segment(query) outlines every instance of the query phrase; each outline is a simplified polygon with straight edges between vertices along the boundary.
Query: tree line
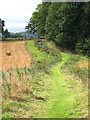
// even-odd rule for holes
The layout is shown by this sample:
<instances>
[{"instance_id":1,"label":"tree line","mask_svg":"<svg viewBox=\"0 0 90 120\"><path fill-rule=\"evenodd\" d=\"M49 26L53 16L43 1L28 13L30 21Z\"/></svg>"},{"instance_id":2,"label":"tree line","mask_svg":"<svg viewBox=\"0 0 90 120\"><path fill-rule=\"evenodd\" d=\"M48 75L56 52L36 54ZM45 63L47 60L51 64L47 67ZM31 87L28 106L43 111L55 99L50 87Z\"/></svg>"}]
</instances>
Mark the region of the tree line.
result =
<instances>
[{"instance_id":1,"label":"tree line","mask_svg":"<svg viewBox=\"0 0 90 120\"><path fill-rule=\"evenodd\" d=\"M27 31L31 32L32 33L37 32L38 34L38 36L43 36L47 39L55 42L57 45L66 50L68 50L80 53L87 54L89 54L88 53L90 49L90 4L85 2L71 2L61 3L59 2L55 3L50 3L46 2L48 3L43 3L38 5L35 12L33 12L32 16L29 21L27 26L26 27Z\"/></svg>"},{"instance_id":2,"label":"tree line","mask_svg":"<svg viewBox=\"0 0 90 120\"><path fill-rule=\"evenodd\" d=\"M23 38L23 36L19 33L13 33L13 34L8 31L8 29L4 29L5 23L4 19L3 21L2 19L2 40L6 39L7 38Z\"/></svg>"}]
</instances>

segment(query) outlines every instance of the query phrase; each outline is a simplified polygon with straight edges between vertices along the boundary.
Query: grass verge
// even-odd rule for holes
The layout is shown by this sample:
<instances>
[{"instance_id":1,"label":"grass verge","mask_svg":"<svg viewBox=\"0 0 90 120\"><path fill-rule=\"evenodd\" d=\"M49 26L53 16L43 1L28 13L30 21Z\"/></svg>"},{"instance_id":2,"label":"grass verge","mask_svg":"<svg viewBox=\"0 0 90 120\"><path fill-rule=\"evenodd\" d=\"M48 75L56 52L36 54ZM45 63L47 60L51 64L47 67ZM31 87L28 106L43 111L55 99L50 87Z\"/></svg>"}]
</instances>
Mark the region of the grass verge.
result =
<instances>
[{"instance_id":1,"label":"grass verge","mask_svg":"<svg viewBox=\"0 0 90 120\"><path fill-rule=\"evenodd\" d=\"M7 116L17 118L23 117L24 118L74 118L87 117L88 115L88 90L87 86L84 86L83 82L81 82L80 78L76 76L69 71L71 69L72 70L74 66L73 65L82 59L80 58L76 58L76 54L73 58L73 55L69 53L63 53L56 52L59 53L58 55L54 54L51 51L53 47L55 52L57 51L54 45L49 42L45 43L44 43L43 49L41 43L41 42L37 45L35 47L34 40L27 41L26 46L32 56L33 60L32 65L30 68L19 69L16 69L19 82L20 83L24 83L21 85L27 85L28 91L29 92L23 92L21 88L21 90L13 99L9 97L8 101L5 97L3 103L3 115L4 119ZM23 71L24 73L24 78L20 76ZM17 86L15 90L21 87L16 85ZM29 83L29 86L26 84ZM10 88L10 86L8 87L6 88Z\"/></svg>"}]
</instances>

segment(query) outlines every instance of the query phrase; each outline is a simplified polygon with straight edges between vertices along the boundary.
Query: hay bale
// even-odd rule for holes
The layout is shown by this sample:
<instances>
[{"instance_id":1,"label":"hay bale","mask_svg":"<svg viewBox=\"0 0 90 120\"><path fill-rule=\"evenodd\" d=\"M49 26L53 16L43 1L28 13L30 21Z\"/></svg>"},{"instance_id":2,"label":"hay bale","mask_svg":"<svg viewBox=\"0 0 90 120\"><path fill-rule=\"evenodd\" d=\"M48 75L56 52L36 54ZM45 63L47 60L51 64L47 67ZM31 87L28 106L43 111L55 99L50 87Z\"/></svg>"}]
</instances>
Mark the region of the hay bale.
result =
<instances>
[{"instance_id":1,"label":"hay bale","mask_svg":"<svg viewBox=\"0 0 90 120\"><path fill-rule=\"evenodd\" d=\"M10 50L9 52L8 50L6 53L7 56L10 56L11 54Z\"/></svg>"}]
</instances>

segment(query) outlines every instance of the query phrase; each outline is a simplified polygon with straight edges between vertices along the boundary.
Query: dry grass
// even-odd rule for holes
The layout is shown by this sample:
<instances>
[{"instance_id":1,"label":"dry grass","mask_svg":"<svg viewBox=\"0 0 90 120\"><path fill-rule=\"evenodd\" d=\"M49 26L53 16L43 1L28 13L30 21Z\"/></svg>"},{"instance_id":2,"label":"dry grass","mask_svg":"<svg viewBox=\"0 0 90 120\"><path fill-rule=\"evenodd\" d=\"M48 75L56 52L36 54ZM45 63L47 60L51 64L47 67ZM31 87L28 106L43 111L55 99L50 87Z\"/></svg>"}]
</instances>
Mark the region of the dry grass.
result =
<instances>
[{"instance_id":1,"label":"dry grass","mask_svg":"<svg viewBox=\"0 0 90 120\"><path fill-rule=\"evenodd\" d=\"M88 63L89 65L88 60L82 60L76 63L77 67L81 68L85 68L88 69Z\"/></svg>"},{"instance_id":2,"label":"dry grass","mask_svg":"<svg viewBox=\"0 0 90 120\"><path fill-rule=\"evenodd\" d=\"M6 79L3 79L3 83L2 94L4 98L9 99L9 98L12 99L16 98L22 95L22 94L30 92L30 91L32 84L32 79L30 75L28 76L28 80L27 79L25 73L23 73L22 77L20 72L19 75L17 75L15 70L12 70L11 75L11 77L8 73L8 72L3 73L6 74ZM29 83L28 81L29 80Z\"/></svg>"}]
</instances>

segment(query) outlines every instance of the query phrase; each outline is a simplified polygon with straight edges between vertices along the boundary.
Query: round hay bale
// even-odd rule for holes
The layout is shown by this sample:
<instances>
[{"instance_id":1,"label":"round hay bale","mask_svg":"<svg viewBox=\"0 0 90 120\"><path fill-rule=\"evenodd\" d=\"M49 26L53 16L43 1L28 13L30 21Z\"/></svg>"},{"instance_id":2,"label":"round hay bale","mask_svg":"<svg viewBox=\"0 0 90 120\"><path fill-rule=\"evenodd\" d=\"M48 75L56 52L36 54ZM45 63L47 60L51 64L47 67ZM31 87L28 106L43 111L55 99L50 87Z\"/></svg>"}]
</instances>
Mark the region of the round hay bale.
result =
<instances>
[{"instance_id":1,"label":"round hay bale","mask_svg":"<svg viewBox=\"0 0 90 120\"><path fill-rule=\"evenodd\" d=\"M11 54L10 50L9 52L8 50L6 53L7 56L10 56Z\"/></svg>"}]
</instances>

